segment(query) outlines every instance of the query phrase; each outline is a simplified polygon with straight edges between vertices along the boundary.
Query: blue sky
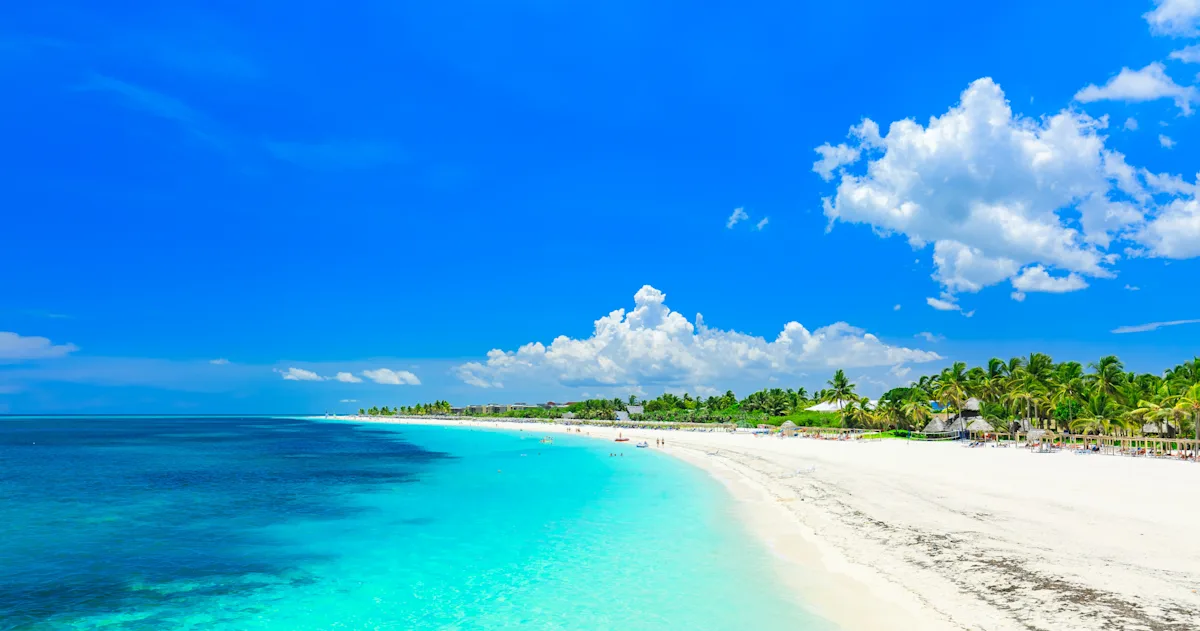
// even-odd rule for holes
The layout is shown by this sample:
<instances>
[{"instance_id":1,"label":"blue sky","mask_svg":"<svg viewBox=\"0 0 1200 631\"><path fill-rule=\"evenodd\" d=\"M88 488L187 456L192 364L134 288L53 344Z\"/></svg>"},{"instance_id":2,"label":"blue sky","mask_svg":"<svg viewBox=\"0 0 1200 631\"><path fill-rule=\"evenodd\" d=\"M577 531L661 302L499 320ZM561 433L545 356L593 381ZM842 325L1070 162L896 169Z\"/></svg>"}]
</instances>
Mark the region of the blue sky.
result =
<instances>
[{"instance_id":1,"label":"blue sky","mask_svg":"<svg viewBox=\"0 0 1200 631\"><path fill-rule=\"evenodd\" d=\"M0 134L0 412L307 412L447 398L456 403L579 398L588 395L818 386L841 365L871 394L947 364L1040 351L1085 362L1115 352L1133 369L1157 372L1197 353L1200 323L1113 334L1120 327L1200 319L1195 283L1200 227L1197 202L1200 17L1189 2L1146 0L1099 11L1089 2L1011 2L1001 7L952 2L738 3L705 8L683 3L458 2L274 3L73 4L51 1L8 8L0 32Z\"/></svg>"}]
</instances>

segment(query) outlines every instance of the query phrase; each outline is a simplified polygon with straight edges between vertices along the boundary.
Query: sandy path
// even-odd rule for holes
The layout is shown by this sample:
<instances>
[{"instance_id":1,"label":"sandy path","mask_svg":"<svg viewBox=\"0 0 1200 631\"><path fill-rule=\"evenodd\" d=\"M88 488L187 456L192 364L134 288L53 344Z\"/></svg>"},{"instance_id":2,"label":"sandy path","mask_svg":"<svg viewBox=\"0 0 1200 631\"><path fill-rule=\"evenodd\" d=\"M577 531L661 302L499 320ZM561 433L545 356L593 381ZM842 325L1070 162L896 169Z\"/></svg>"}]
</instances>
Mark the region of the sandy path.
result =
<instances>
[{"instance_id":1,"label":"sandy path","mask_svg":"<svg viewBox=\"0 0 1200 631\"><path fill-rule=\"evenodd\" d=\"M1067 453L1035 454L1016 449L966 448L953 443L848 442L758 437L742 434L623 430L633 440L666 438L666 451L705 469L730 489L750 530L763 539L780 560L780 575L823 615L846 629L1132 629L1169 630L1200 629L1200 467L1184 462ZM483 421L479 425L520 427L541 433L566 431L564 427ZM616 429L584 427L595 438L613 438Z\"/></svg>"}]
</instances>

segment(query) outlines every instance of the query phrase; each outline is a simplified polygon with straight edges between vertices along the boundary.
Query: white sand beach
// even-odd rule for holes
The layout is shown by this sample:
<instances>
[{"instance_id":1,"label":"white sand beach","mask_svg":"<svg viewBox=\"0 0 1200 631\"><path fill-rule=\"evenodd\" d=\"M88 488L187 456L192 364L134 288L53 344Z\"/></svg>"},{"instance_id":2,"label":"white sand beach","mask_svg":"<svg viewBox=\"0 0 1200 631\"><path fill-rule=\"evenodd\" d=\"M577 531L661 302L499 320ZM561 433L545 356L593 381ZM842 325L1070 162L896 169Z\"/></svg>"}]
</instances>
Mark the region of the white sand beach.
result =
<instances>
[{"instance_id":1,"label":"white sand beach","mask_svg":"<svg viewBox=\"0 0 1200 631\"><path fill-rule=\"evenodd\" d=\"M730 490L750 531L762 538L779 560L780 579L818 612L844 629L1200 630L1200 464L1186 462L1064 452L1040 454L1013 448L966 448L959 444L897 441L840 441L662 430L623 430L586 426L579 429L597 439L612 440L618 431L705 469ZM371 421L507 427L546 434L576 430L562 425L390 418ZM658 437L666 440L665 448L653 446Z\"/></svg>"}]
</instances>

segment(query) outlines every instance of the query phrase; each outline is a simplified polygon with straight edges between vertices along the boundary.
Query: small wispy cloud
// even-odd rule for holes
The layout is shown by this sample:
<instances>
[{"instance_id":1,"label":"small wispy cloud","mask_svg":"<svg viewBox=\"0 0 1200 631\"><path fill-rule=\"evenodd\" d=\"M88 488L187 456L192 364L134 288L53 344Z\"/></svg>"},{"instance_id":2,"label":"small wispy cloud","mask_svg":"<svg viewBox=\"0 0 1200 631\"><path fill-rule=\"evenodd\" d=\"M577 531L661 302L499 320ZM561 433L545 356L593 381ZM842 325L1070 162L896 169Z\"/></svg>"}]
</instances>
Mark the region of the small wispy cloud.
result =
<instances>
[{"instance_id":1,"label":"small wispy cloud","mask_svg":"<svg viewBox=\"0 0 1200 631\"><path fill-rule=\"evenodd\" d=\"M421 383L418 377L410 371L404 370L393 370L385 368L381 368L376 370L365 370L361 374L376 383L386 385L420 385Z\"/></svg>"},{"instance_id":2,"label":"small wispy cloud","mask_svg":"<svg viewBox=\"0 0 1200 631\"><path fill-rule=\"evenodd\" d=\"M57 358L66 356L79 349L73 344L53 344L49 338L37 336L23 336L14 332L8 332L0 331L0 362Z\"/></svg>"},{"instance_id":3,"label":"small wispy cloud","mask_svg":"<svg viewBox=\"0 0 1200 631\"><path fill-rule=\"evenodd\" d=\"M175 123L189 135L226 157L242 162L261 159L265 156L312 170L329 171L355 170L408 162L410 157L391 144L384 142L364 141L286 142L259 142L229 128L178 98L150 88L108 76L95 74L77 86L75 90L113 95L118 103L126 108Z\"/></svg>"},{"instance_id":4,"label":"small wispy cloud","mask_svg":"<svg viewBox=\"0 0 1200 631\"><path fill-rule=\"evenodd\" d=\"M1139 291L1140 287L1127 284L1124 287L1125 290L1132 291Z\"/></svg>"},{"instance_id":5,"label":"small wispy cloud","mask_svg":"<svg viewBox=\"0 0 1200 631\"><path fill-rule=\"evenodd\" d=\"M105 93L116 96L119 103L129 109L176 123L191 136L211 148L228 155L231 151L230 135L206 115L179 99L146 87L99 74L90 77L75 88L79 91Z\"/></svg>"},{"instance_id":6,"label":"small wispy cloud","mask_svg":"<svg viewBox=\"0 0 1200 631\"><path fill-rule=\"evenodd\" d=\"M893 308L894 311L898 311L902 308L900 304L896 304Z\"/></svg>"},{"instance_id":7,"label":"small wispy cloud","mask_svg":"<svg viewBox=\"0 0 1200 631\"><path fill-rule=\"evenodd\" d=\"M927 297L926 301L929 306L940 311L958 311L965 317L969 318L973 316L976 311L964 311L961 306L948 297L944 296L943 298L939 298Z\"/></svg>"},{"instance_id":8,"label":"small wispy cloud","mask_svg":"<svg viewBox=\"0 0 1200 631\"><path fill-rule=\"evenodd\" d=\"M1160 134L1159 139L1160 144L1163 148L1170 149L1176 145L1175 141L1166 135Z\"/></svg>"},{"instance_id":9,"label":"small wispy cloud","mask_svg":"<svg viewBox=\"0 0 1200 631\"><path fill-rule=\"evenodd\" d=\"M1123 126L1125 130L1130 131L1136 131L1138 128L1138 123L1136 119L1131 117L1126 119Z\"/></svg>"},{"instance_id":10,"label":"small wispy cloud","mask_svg":"<svg viewBox=\"0 0 1200 631\"><path fill-rule=\"evenodd\" d=\"M74 319L72 315L46 311L42 310L33 309L29 310L25 310L18 313L31 317L53 319Z\"/></svg>"},{"instance_id":11,"label":"small wispy cloud","mask_svg":"<svg viewBox=\"0 0 1200 631\"><path fill-rule=\"evenodd\" d=\"M223 358L216 358L218 359L213 359L209 361L210 364L217 365L227 365L231 362L227 359Z\"/></svg>"},{"instance_id":12,"label":"small wispy cloud","mask_svg":"<svg viewBox=\"0 0 1200 631\"><path fill-rule=\"evenodd\" d=\"M358 399L343 399L338 402L342 403L356 403Z\"/></svg>"},{"instance_id":13,"label":"small wispy cloud","mask_svg":"<svg viewBox=\"0 0 1200 631\"><path fill-rule=\"evenodd\" d=\"M162 118L190 125L205 121L207 117L180 100L148 88L103 75L93 75L77 86L77 90L110 93L118 96L123 104L133 109Z\"/></svg>"},{"instance_id":14,"label":"small wispy cloud","mask_svg":"<svg viewBox=\"0 0 1200 631\"><path fill-rule=\"evenodd\" d=\"M349 372L339 372L335 375L334 380L345 383L361 383L363 380Z\"/></svg>"},{"instance_id":15,"label":"small wispy cloud","mask_svg":"<svg viewBox=\"0 0 1200 631\"><path fill-rule=\"evenodd\" d=\"M921 332L913 336L919 338L931 343L935 343L945 340L944 336L934 334L930 332Z\"/></svg>"},{"instance_id":16,"label":"small wispy cloud","mask_svg":"<svg viewBox=\"0 0 1200 631\"><path fill-rule=\"evenodd\" d=\"M764 229L766 225L768 225L769 221L769 217L765 217L756 224L756 230L760 231Z\"/></svg>"},{"instance_id":17,"label":"small wispy cloud","mask_svg":"<svg viewBox=\"0 0 1200 631\"><path fill-rule=\"evenodd\" d=\"M1148 323L1139 325L1122 326L1110 331L1115 334L1121 334L1145 332L1153 331L1160 328L1200 323L1200 319L1189 319L1185 320L1180 320Z\"/></svg>"},{"instance_id":18,"label":"small wispy cloud","mask_svg":"<svg viewBox=\"0 0 1200 631\"><path fill-rule=\"evenodd\" d=\"M735 225L741 221L748 219L748 215L742 207L737 207L733 212L728 219L726 225L728 229L732 229Z\"/></svg>"},{"instance_id":19,"label":"small wispy cloud","mask_svg":"<svg viewBox=\"0 0 1200 631\"><path fill-rule=\"evenodd\" d=\"M953 302L938 298L928 297L926 300L927 304L933 308L940 311L961 311L961 306Z\"/></svg>"},{"instance_id":20,"label":"small wispy cloud","mask_svg":"<svg viewBox=\"0 0 1200 631\"><path fill-rule=\"evenodd\" d=\"M289 367L286 371L274 370L281 374L284 380L297 381L323 381L325 378L312 371L307 370L294 367Z\"/></svg>"}]
</instances>

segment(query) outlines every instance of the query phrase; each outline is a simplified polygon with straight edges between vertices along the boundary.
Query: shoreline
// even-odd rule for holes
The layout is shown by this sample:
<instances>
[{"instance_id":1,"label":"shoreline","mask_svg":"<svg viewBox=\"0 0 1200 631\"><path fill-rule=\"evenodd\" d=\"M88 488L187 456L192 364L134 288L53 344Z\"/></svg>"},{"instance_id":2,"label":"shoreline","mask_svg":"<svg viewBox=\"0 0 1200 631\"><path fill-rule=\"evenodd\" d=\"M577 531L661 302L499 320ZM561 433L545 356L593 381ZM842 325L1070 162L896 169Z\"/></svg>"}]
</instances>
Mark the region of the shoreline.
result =
<instances>
[{"instance_id":1,"label":"shoreline","mask_svg":"<svg viewBox=\"0 0 1200 631\"><path fill-rule=\"evenodd\" d=\"M665 452L705 471L728 490L749 533L760 539L777 560L779 578L807 609L845 629L1190 629L1200 627L1200 506L1200 467L1188 463L1066 454L1033 454L1013 449L963 449L957 444L931 444L902 441L840 442L795 438L781 439L729 433L614 428L482 419L371 418L339 416L338 421L524 429L610 439L621 433L634 440L666 438Z\"/></svg>"}]
</instances>

